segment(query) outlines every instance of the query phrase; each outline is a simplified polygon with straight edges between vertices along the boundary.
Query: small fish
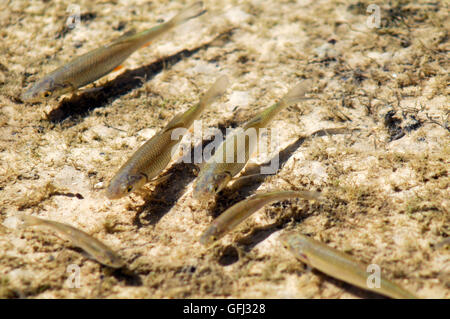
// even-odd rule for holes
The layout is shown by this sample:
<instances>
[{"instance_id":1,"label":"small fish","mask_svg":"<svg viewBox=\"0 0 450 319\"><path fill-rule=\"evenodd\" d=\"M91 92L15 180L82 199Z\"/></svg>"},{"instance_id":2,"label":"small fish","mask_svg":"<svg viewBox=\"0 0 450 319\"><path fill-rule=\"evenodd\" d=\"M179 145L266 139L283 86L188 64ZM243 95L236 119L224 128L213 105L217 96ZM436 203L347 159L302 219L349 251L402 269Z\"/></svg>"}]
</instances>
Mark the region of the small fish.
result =
<instances>
[{"instance_id":1,"label":"small fish","mask_svg":"<svg viewBox=\"0 0 450 319\"><path fill-rule=\"evenodd\" d=\"M233 229L251 215L270 202L284 200L292 198L303 198L309 200L319 200L321 194L317 192L301 191L273 191L265 193L257 194L249 198L239 202L228 209L215 219L203 234L200 239L200 243L206 246L210 245L225 235L225 234Z\"/></svg>"},{"instance_id":2,"label":"small fish","mask_svg":"<svg viewBox=\"0 0 450 319\"><path fill-rule=\"evenodd\" d=\"M174 148L177 146L181 139L176 139L171 136L174 130L182 128L188 130L194 121L199 117L206 107L212 103L223 94L228 86L228 78L222 75L205 94L200 100L199 103L189 108L186 112L177 114L167 125L164 129L155 135L138 149L132 156L119 170L110 182L106 190L106 196L110 199L117 199L129 194L139 189L145 184L150 181L160 173L167 165L171 160Z\"/></svg>"},{"instance_id":3,"label":"small fish","mask_svg":"<svg viewBox=\"0 0 450 319\"><path fill-rule=\"evenodd\" d=\"M19 215L19 217L23 222L23 227L32 226L45 226L57 231L67 237L75 246L79 247L85 251L97 261L102 264L114 268L120 268L125 265L124 261L110 248L90 235L70 225L36 217L27 215Z\"/></svg>"},{"instance_id":4,"label":"small fish","mask_svg":"<svg viewBox=\"0 0 450 319\"><path fill-rule=\"evenodd\" d=\"M293 88L277 103L267 108L249 121L245 125L241 130L237 130L237 133L230 136L222 143L211 158L202 167L194 184L193 196L198 199L205 202L209 200L226 187L229 181L243 169L254 151L258 143L248 142L249 138L245 133L254 129L256 133L256 138L259 138L259 130L266 127L270 122L281 110L290 105L303 100L306 92L311 86L311 80L305 80ZM230 161L230 155L225 153L230 152L230 145L235 148L231 150L234 159ZM244 143L238 141L245 141Z\"/></svg>"},{"instance_id":5,"label":"small fish","mask_svg":"<svg viewBox=\"0 0 450 319\"><path fill-rule=\"evenodd\" d=\"M388 296L392 298L409 299L414 299L418 297L397 285L382 277L381 276L379 288L375 287L372 288L368 286L368 276L373 274L366 271L367 267L359 263L347 254L343 253L309 237L296 233L289 232L281 235L280 239L284 246L290 250L299 260L320 271L332 277L336 278L364 289Z\"/></svg>"},{"instance_id":6,"label":"small fish","mask_svg":"<svg viewBox=\"0 0 450 319\"><path fill-rule=\"evenodd\" d=\"M57 97L63 94L76 91L77 89L97 80L114 70L120 69L123 62L133 53L140 48L148 44L159 36L181 24L204 13L202 2L197 2L183 11L167 22L161 24L152 28L139 33L129 32L126 33L111 43L77 57L66 64L50 73L30 87L26 92L22 94L22 100L32 102L41 101L53 97Z\"/></svg>"}]
</instances>

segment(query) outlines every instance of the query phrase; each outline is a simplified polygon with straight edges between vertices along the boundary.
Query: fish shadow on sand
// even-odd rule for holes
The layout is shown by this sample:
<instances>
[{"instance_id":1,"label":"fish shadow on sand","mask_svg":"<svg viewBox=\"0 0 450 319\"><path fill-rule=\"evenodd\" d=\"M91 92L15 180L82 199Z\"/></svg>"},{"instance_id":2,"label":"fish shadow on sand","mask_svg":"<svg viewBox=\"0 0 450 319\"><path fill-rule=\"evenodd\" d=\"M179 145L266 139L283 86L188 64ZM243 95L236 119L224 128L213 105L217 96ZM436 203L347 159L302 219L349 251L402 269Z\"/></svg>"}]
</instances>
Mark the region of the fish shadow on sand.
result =
<instances>
[{"instance_id":1,"label":"fish shadow on sand","mask_svg":"<svg viewBox=\"0 0 450 319\"><path fill-rule=\"evenodd\" d=\"M133 224L139 227L146 225L156 225L162 217L174 206L178 199L182 196L187 185L197 176L195 174L196 164L180 162L172 165L166 172L166 174L171 174L170 178L163 182L157 184L154 189L148 196L144 197L144 204L137 208L137 212L133 220Z\"/></svg>"},{"instance_id":2,"label":"fish shadow on sand","mask_svg":"<svg viewBox=\"0 0 450 319\"><path fill-rule=\"evenodd\" d=\"M266 178L273 175L259 175L256 179L250 179L251 183L241 187L237 190L234 184L220 193L216 200L215 206L210 209L211 215L216 218L228 208L251 195L255 192L260 185L264 182ZM285 225L290 222L293 218L299 222L306 218L309 209L309 205L304 205L300 212L286 216L269 225L254 228L249 234L237 240L239 244L245 245L244 250L248 252L252 250L255 246L270 236L271 234L284 228ZM315 137L328 136L339 134L351 133L355 129L341 128L331 128L329 129L321 129L307 136L302 136L282 150L270 160L265 163L259 165L255 165L245 169L242 176L258 174L262 166L268 166L270 162L278 156L279 162L279 171L296 150L306 141ZM295 200L295 199L284 201L272 203L274 206Z\"/></svg>"},{"instance_id":3,"label":"fish shadow on sand","mask_svg":"<svg viewBox=\"0 0 450 319\"><path fill-rule=\"evenodd\" d=\"M320 277L322 281L329 282L340 289L358 297L362 299L389 299L385 296L372 291L365 290L361 288L352 285L343 281L334 278L315 269L311 269L313 274ZM330 298L341 298L342 291L340 291L337 296L334 296Z\"/></svg>"},{"instance_id":4,"label":"fish shadow on sand","mask_svg":"<svg viewBox=\"0 0 450 319\"><path fill-rule=\"evenodd\" d=\"M135 273L131 270L128 268L121 268L123 269L118 269L111 272L111 276L115 277L119 282L121 282L127 286L142 286L143 282L139 275Z\"/></svg>"},{"instance_id":5,"label":"fish shadow on sand","mask_svg":"<svg viewBox=\"0 0 450 319\"><path fill-rule=\"evenodd\" d=\"M162 71L186 58L190 57L201 50L204 50L214 45L225 36L230 36L234 30L232 29L218 35L212 40L193 49L185 49L174 54L160 59L150 64L131 70L127 70L112 80L97 88L89 89L78 94L74 94L68 98L64 98L55 109L49 112L47 116L50 121L54 123L60 123L69 118L82 118L88 116L89 112L97 108L103 107L106 105L137 88L141 87Z\"/></svg>"},{"instance_id":6,"label":"fish shadow on sand","mask_svg":"<svg viewBox=\"0 0 450 319\"><path fill-rule=\"evenodd\" d=\"M108 267L104 267L101 272L99 281L91 290L89 298L93 299L105 298L104 293L108 290L103 287L105 281L108 277L112 277L116 279L122 286L127 286L138 287L143 285L141 277L133 272L127 268L116 269L112 269Z\"/></svg>"}]
</instances>

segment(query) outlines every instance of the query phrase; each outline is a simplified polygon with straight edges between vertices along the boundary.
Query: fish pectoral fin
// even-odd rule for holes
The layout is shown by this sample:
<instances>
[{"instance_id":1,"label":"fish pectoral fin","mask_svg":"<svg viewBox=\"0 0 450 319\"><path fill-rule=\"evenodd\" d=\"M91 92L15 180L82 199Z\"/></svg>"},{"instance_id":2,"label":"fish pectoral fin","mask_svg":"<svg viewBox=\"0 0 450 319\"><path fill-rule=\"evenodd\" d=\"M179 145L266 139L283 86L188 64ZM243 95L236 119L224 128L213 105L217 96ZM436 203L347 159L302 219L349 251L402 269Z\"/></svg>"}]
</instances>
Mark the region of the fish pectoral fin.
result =
<instances>
[{"instance_id":1,"label":"fish pectoral fin","mask_svg":"<svg viewBox=\"0 0 450 319\"><path fill-rule=\"evenodd\" d=\"M69 243L67 247L71 250L75 252L80 254L83 257L89 260L96 261L95 257L82 248L72 243Z\"/></svg>"},{"instance_id":2,"label":"fish pectoral fin","mask_svg":"<svg viewBox=\"0 0 450 319\"><path fill-rule=\"evenodd\" d=\"M79 92L84 94L85 93L91 93L99 91L103 89L103 86L99 86L97 87L93 87L80 90Z\"/></svg>"},{"instance_id":3,"label":"fish pectoral fin","mask_svg":"<svg viewBox=\"0 0 450 319\"><path fill-rule=\"evenodd\" d=\"M55 83L54 86L59 88L64 89L70 92L75 92L77 89L73 84L67 81L60 83Z\"/></svg>"},{"instance_id":4,"label":"fish pectoral fin","mask_svg":"<svg viewBox=\"0 0 450 319\"><path fill-rule=\"evenodd\" d=\"M245 186L253 183L258 181L262 181L269 175L265 174L257 173L259 174L253 174L249 175L241 176L232 180L233 182L232 186L230 187L233 189L238 189Z\"/></svg>"},{"instance_id":5,"label":"fish pectoral fin","mask_svg":"<svg viewBox=\"0 0 450 319\"><path fill-rule=\"evenodd\" d=\"M247 163L245 167L245 169L241 175L242 177L245 176L256 174L255 172L261 169L261 164L253 163Z\"/></svg>"},{"instance_id":6,"label":"fish pectoral fin","mask_svg":"<svg viewBox=\"0 0 450 319\"><path fill-rule=\"evenodd\" d=\"M90 254L81 248L76 246L71 246L70 248L74 251L75 251L81 255L85 258L91 260L95 260L95 258Z\"/></svg>"},{"instance_id":7,"label":"fish pectoral fin","mask_svg":"<svg viewBox=\"0 0 450 319\"><path fill-rule=\"evenodd\" d=\"M146 47L150 45L152 42L150 41L148 42L143 45L142 46L142 47Z\"/></svg>"},{"instance_id":8,"label":"fish pectoral fin","mask_svg":"<svg viewBox=\"0 0 450 319\"><path fill-rule=\"evenodd\" d=\"M168 179L174 174L170 173L163 176L154 178L149 182L155 183L155 182L159 184L164 182L168 180Z\"/></svg>"},{"instance_id":9,"label":"fish pectoral fin","mask_svg":"<svg viewBox=\"0 0 450 319\"><path fill-rule=\"evenodd\" d=\"M113 69L112 72L118 71L124 68L124 66L123 65L119 65Z\"/></svg>"}]
</instances>

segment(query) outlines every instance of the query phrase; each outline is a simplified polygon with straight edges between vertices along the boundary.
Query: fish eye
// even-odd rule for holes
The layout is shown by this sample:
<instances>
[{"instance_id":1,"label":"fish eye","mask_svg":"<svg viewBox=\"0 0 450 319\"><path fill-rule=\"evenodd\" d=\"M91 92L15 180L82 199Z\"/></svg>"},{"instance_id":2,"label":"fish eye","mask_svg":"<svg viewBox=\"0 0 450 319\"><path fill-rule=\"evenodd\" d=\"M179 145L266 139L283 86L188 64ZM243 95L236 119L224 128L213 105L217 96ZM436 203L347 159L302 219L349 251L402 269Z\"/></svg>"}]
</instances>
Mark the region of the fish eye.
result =
<instances>
[{"instance_id":1,"label":"fish eye","mask_svg":"<svg viewBox=\"0 0 450 319\"><path fill-rule=\"evenodd\" d=\"M42 93L43 97L47 98L51 96L52 92L50 91L45 91Z\"/></svg>"},{"instance_id":2,"label":"fish eye","mask_svg":"<svg viewBox=\"0 0 450 319\"><path fill-rule=\"evenodd\" d=\"M132 191L133 187L132 186L128 186L127 188L127 192L130 193Z\"/></svg>"},{"instance_id":3,"label":"fish eye","mask_svg":"<svg viewBox=\"0 0 450 319\"><path fill-rule=\"evenodd\" d=\"M307 255L306 255L302 253L300 253L299 256L305 260L309 260L308 259Z\"/></svg>"},{"instance_id":4,"label":"fish eye","mask_svg":"<svg viewBox=\"0 0 450 319\"><path fill-rule=\"evenodd\" d=\"M218 185L216 184L212 184L207 187L207 191L210 193L217 193Z\"/></svg>"}]
</instances>

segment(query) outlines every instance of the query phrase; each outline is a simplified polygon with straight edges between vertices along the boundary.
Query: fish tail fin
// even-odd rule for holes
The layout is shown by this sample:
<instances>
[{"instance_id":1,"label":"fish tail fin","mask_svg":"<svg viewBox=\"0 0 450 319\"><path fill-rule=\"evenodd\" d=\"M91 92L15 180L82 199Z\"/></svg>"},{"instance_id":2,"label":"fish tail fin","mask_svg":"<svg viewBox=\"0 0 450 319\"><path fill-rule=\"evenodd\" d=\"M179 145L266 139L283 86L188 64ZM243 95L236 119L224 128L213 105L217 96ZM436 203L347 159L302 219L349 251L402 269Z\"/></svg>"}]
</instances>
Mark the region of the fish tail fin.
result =
<instances>
[{"instance_id":1,"label":"fish tail fin","mask_svg":"<svg viewBox=\"0 0 450 319\"><path fill-rule=\"evenodd\" d=\"M41 224L41 220L38 218L33 216L22 214L18 214L17 217L23 222L22 227L25 227L37 225Z\"/></svg>"},{"instance_id":2,"label":"fish tail fin","mask_svg":"<svg viewBox=\"0 0 450 319\"><path fill-rule=\"evenodd\" d=\"M223 95L227 88L229 84L229 81L227 76L223 75L224 76L219 77L209 90L203 95L200 101L200 104L205 106L210 104L212 103L218 98L222 95Z\"/></svg>"},{"instance_id":3,"label":"fish tail fin","mask_svg":"<svg viewBox=\"0 0 450 319\"><path fill-rule=\"evenodd\" d=\"M184 10L170 20L170 23L174 26L180 25L181 24L191 19L199 16L206 12L207 11L203 9L203 2L200 1L195 3Z\"/></svg>"},{"instance_id":4,"label":"fish tail fin","mask_svg":"<svg viewBox=\"0 0 450 319\"><path fill-rule=\"evenodd\" d=\"M305 95L307 91L311 88L312 84L312 81L308 79L301 82L288 91L288 93L283 97L282 101L288 105L296 103L304 99L305 99Z\"/></svg>"}]
</instances>

